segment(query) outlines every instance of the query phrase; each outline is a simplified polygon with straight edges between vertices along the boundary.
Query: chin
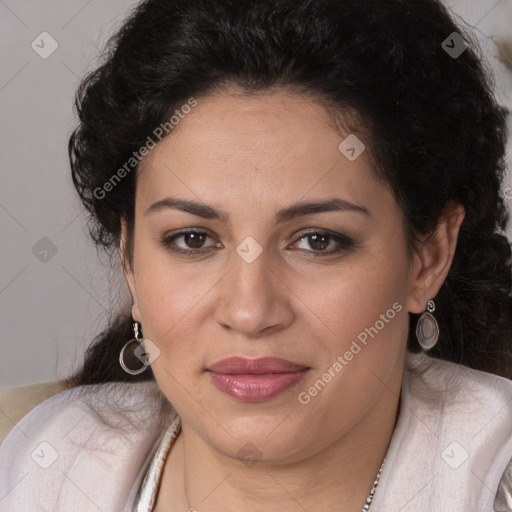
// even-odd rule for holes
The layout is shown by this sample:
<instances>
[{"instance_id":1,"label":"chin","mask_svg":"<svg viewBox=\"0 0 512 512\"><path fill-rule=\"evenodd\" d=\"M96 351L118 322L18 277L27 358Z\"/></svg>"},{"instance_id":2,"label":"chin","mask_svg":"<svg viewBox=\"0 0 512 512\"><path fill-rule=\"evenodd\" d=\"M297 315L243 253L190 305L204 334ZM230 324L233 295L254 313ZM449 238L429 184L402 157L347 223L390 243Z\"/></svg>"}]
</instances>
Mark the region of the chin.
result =
<instances>
[{"instance_id":1,"label":"chin","mask_svg":"<svg viewBox=\"0 0 512 512\"><path fill-rule=\"evenodd\" d=\"M301 459L299 453L308 451L307 440L304 435L307 425L293 424L291 418L298 418L293 414L285 420L286 415L259 415L255 414L250 417L234 418L219 421L220 425L208 429L210 442L218 451L223 453L227 456L240 461L250 466L258 462L272 464L291 463Z\"/></svg>"}]
</instances>

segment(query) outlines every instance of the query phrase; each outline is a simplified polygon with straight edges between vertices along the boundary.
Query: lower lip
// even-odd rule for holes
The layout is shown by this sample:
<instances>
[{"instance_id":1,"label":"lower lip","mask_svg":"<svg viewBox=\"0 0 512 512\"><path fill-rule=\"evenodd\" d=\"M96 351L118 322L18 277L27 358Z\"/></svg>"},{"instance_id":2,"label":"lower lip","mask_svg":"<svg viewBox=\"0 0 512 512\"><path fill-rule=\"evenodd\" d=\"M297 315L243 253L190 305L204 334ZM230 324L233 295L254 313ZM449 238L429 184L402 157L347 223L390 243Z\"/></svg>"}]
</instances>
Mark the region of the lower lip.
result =
<instances>
[{"instance_id":1,"label":"lower lip","mask_svg":"<svg viewBox=\"0 0 512 512\"><path fill-rule=\"evenodd\" d=\"M245 402L254 402L269 399L278 395L296 384L303 379L309 368L296 372L278 373L272 373L259 375L235 374L221 374L208 371L214 385L221 391L230 396Z\"/></svg>"}]
</instances>

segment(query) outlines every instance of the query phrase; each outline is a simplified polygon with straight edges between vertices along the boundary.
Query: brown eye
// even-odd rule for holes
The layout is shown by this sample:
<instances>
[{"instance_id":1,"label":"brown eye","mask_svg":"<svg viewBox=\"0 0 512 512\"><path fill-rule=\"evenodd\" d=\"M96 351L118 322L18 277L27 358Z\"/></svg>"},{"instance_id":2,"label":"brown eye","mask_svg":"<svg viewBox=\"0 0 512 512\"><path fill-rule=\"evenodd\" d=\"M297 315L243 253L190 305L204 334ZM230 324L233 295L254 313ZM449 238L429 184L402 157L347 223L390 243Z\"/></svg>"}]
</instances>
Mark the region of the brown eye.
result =
<instances>
[{"instance_id":1,"label":"brown eye","mask_svg":"<svg viewBox=\"0 0 512 512\"><path fill-rule=\"evenodd\" d=\"M310 248L304 248L305 251L311 253L316 256L329 255L353 248L355 244L353 240L341 234L333 234L326 232L311 232L300 237L299 239L294 245L298 244L302 242Z\"/></svg>"},{"instance_id":2,"label":"brown eye","mask_svg":"<svg viewBox=\"0 0 512 512\"><path fill-rule=\"evenodd\" d=\"M315 234L313 235L309 235L307 236L309 245L314 249L323 251L324 250L328 247L330 241L330 237L325 235L319 234Z\"/></svg>"},{"instance_id":3,"label":"brown eye","mask_svg":"<svg viewBox=\"0 0 512 512\"><path fill-rule=\"evenodd\" d=\"M192 232L188 233L182 235L184 243L189 247L193 249L197 249L202 247L207 236L205 233L196 233Z\"/></svg>"},{"instance_id":4,"label":"brown eye","mask_svg":"<svg viewBox=\"0 0 512 512\"><path fill-rule=\"evenodd\" d=\"M206 251L209 247L205 245L206 239L211 238L206 232L192 231L182 231L171 236L165 237L161 240L162 244L168 251L185 254L198 254ZM181 239L180 245L176 242Z\"/></svg>"}]
</instances>

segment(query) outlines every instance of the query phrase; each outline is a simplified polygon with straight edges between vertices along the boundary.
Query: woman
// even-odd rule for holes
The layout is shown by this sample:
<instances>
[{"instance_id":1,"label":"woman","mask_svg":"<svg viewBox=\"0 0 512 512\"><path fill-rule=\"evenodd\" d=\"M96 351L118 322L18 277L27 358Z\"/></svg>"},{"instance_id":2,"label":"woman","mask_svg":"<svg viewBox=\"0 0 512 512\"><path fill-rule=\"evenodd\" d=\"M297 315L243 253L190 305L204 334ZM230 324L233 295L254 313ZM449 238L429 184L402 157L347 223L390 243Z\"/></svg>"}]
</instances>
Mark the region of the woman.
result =
<instances>
[{"instance_id":1,"label":"woman","mask_svg":"<svg viewBox=\"0 0 512 512\"><path fill-rule=\"evenodd\" d=\"M122 315L99 337L71 388L47 401L26 416L0 448L2 510L243 511L269 510L476 511L510 510L512 464L512 301L511 246L503 234L507 214L500 190L504 172L505 113L495 104L476 46L436 0L244 0L146 0L136 8L113 39L103 65L85 79L76 96L80 124L70 140L71 173L80 198L91 215L91 233L96 243L119 255L133 303L131 317Z\"/></svg>"}]
</instances>

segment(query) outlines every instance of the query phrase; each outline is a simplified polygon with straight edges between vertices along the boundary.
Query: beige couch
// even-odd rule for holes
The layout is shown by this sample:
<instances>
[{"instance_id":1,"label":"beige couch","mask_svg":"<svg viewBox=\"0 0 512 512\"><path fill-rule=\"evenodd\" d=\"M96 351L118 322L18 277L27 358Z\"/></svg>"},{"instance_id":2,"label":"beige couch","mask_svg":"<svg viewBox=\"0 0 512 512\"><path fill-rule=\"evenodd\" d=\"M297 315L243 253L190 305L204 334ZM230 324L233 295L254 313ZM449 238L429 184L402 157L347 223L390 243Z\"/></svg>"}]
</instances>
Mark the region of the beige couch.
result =
<instances>
[{"instance_id":1,"label":"beige couch","mask_svg":"<svg viewBox=\"0 0 512 512\"><path fill-rule=\"evenodd\" d=\"M16 428L16 424L35 407L55 394L67 389L66 381L63 380L18 387L9 388L5 390L0 390L0 444L11 430L11 429Z\"/></svg>"}]
</instances>

